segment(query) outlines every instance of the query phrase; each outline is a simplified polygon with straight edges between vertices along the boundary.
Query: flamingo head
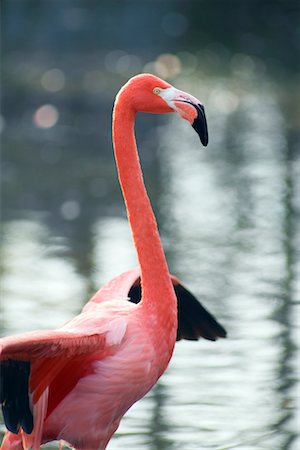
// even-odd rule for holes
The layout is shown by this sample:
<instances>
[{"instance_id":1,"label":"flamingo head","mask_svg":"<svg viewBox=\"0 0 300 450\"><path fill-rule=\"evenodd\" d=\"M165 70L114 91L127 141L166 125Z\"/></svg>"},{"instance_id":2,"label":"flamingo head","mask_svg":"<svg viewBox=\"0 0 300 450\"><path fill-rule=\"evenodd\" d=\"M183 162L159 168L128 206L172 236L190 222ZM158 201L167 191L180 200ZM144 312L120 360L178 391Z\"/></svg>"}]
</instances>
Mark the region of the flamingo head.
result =
<instances>
[{"instance_id":1,"label":"flamingo head","mask_svg":"<svg viewBox=\"0 0 300 450\"><path fill-rule=\"evenodd\" d=\"M172 86L165 88L158 86L153 89L153 93L164 101L171 109L179 114L179 116L188 121L199 135L201 142L204 146L208 146L208 131L206 117L204 107L200 101L195 97L183 91L179 90Z\"/></svg>"},{"instance_id":2,"label":"flamingo head","mask_svg":"<svg viewBox=\"0 0 300 450\"><path fill-rule=\"evenodd\" d=\"M159 78L150 74L142 74L134 77L127 83L127 92L130 91L130 99L133 107L136 112L164 113L177 112L179 116L188 121L193 127L199 136L202 144L207 147L208 141L208 130L204 107L200 101L195 97L187 93L177 89L170 84Z\"/></svg>"}]
</instances>

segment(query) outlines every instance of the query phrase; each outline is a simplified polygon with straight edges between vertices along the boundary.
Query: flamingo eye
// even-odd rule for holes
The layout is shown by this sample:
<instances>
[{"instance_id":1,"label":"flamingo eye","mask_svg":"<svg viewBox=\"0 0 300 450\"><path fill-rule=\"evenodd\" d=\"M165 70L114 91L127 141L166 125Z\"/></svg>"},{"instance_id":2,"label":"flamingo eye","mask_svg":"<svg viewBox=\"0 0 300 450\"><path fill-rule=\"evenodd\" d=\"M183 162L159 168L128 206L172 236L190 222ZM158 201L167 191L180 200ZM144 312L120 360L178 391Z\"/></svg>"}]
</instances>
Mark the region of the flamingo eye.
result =
<instances>
[{"instance_id":1,"label":"flamingo eye","mask_svg":"<svg viewBox=\"0 0 300 450\"><path fill-rule=\"evenodd\" d=\"M157 95L159 95L162 91L162 89L158 87L156 87L153 89L153 93Z\"/></svg>"}]
</instances>

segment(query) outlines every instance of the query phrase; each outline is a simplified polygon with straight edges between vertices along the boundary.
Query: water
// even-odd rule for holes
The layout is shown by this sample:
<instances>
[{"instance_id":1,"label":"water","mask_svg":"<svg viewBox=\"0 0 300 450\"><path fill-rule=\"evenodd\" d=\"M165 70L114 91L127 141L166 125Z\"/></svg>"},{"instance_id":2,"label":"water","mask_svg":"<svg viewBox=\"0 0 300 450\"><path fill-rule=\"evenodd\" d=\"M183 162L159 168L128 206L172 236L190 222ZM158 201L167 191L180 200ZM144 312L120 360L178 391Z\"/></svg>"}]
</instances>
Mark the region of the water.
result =
<instances>
[{"instance_id":1,"label":"water","mask_svg":"<svg viewBox=\"0 0 300 450\"><path fill-rule=\"evenodd\" d=\"M208 149L201 147L198 137L188 124L175 117L157 117L142 115L137 119L137 135L146 182L158 221L171 272L177 275L228 330L228 339L215 342L179 342L168 370L151 392L128 412L109 446L111 450L231 449L250 450L296 450L300 448L299 427L299 309L300 287L299 243L300 166L294 96L298 93L291 76L284 75L279 81L272 78L265 66L266 61L207 43L206 52L173 53L184 65L174 84L200 98L206 106L210 137ZM1 254L1 333L5 335L40 328L53 328L78 313L90 295L112 276L135 265L136 260L117 182L110 142L110 113L114 94L128 75L123 53L97 53L97 61L106 61L106 70L89 55L85 69L76 66L83 56L64 49L68 62L44 49L44 54L27 48L24 42L25 54L21 55L11 48L6 57L8 78L4 112L3 226ZM56 125L43 130L31 120L39 106L51 103L57 108L59 119ZM86 32L89 15L63 6L63 19ZM137 55L136 64L148 63L151 56L143 56L137 46L130 50ZM218 65L226 57L231 70L223 72ZM171 19L168 15L162 23L166 30ZM41 7L38 20L47 22ZM55 93L47 91L47 78L51 89L60 89ZM58 66L63 73L53 72L48 71ZM48 28L36 35L47 36ZM119 73L108 71L117 65ZM53 25L54 16L47 19Z\"/></svg>"}]
</instances>

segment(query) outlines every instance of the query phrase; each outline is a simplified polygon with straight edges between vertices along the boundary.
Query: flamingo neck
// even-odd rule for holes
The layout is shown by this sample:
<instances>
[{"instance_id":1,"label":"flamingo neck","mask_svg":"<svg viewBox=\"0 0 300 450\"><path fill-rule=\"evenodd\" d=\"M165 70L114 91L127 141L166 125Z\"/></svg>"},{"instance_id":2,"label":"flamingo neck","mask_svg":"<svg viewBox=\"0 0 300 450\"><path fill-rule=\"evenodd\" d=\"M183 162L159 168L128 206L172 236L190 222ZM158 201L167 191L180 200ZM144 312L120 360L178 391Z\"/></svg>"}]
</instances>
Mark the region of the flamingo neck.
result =
<instances>
[{"instance_id":1,"label":"flamingo neck","mask_svg":"<svg viewBox=\"0 0 300 450\"><path fill-rule=\"evenodd\" d=\"M144 183L138 155L134 131L135 111L130 106L130 99L124 94L118 96L114 107L113 118L113 137L114 149L119 179L127 211L130 226L141 269L142 289L142 303L152 309L162 308L166 311L176 311L176 299L169 275L169 271L159 235L156 221Z\"/></svg>"}]
</instances>

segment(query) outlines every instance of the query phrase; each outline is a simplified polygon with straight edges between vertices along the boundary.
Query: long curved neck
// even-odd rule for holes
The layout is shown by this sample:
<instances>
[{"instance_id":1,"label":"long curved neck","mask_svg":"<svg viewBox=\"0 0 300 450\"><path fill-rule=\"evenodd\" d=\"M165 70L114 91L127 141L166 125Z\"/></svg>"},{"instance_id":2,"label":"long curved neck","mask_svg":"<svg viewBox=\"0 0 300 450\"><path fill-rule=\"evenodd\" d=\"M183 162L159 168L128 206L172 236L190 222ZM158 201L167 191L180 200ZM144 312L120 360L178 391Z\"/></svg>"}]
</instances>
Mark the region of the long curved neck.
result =
<instances>
[{"instance_id":1,"label":"long curved neck","mask_svg":"<svg viewBox=\"0 0 300 450\"><path fill-rule=\"evenodd\" d=\"M145 187L137 151L134 131L135 111L130 106L130 102L125 93L118 96L114 107L113 118L113 139L115 156L118 170L119 179L126 207L133 238L137 253L142 275L143 303L153 304L153 295L158 295L164 297L158 303L167 303L168 300L173 301L174 294L164 253L158 231L156 221Z\"/></svg>"}]
</instances>

